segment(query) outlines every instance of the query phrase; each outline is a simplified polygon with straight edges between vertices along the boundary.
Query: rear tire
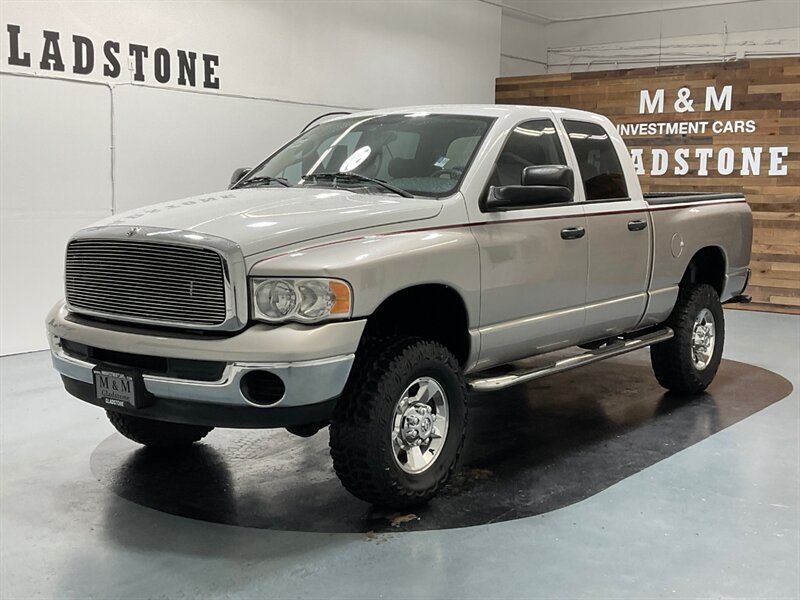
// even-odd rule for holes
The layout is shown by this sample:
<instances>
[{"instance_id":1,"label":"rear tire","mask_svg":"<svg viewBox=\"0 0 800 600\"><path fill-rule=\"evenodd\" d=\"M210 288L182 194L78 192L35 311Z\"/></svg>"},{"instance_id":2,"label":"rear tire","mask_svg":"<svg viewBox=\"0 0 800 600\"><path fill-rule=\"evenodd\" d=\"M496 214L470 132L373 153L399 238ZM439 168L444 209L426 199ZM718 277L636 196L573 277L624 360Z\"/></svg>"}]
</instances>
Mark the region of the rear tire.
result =
<instances>
[{"instance_id":1,"label":"rear tire","mask_svg":"<svg viewBox=\"0 0 800 600\"><path fill-rule=\"evenodd\" d=\"M467 389L459 364L451 352L439 343L406 337L393 337L368 346L359 353L353 372L335 409L330 428L330 445L334 468L341 482L350 493L367 502L397 509L406 509L426 502L432 498L455 470L464 441L467 413Z\"/></svg>"},{"instance_id":2,"label":"rear tire","mask_svg":"<svg viewBox=\"0 0 800 600\"><path fill-rule=\"evenodd\" d=\"M712 382L720 364L724 343L724 315L717 292L708 284L689 284L681 287L677 301L672 313L665 324L672 328L675 334L672 339L652 346L650 351L653 370L660 385L674 392L689 394L702 392Z\"/></svg>"},{"instance_id":3,"label":"rear tire","mask_svg":"<svg viewBox=\"0 0 800 600\"><path fill-rule=\"evenodd\" d=\"M182 424L152 420L111 411L106 411L109 420L119 433L131 440L148 447L165 448L177 448L189 446L205 437L213 428L209 427Z\"/></svg>"}]
</instances>

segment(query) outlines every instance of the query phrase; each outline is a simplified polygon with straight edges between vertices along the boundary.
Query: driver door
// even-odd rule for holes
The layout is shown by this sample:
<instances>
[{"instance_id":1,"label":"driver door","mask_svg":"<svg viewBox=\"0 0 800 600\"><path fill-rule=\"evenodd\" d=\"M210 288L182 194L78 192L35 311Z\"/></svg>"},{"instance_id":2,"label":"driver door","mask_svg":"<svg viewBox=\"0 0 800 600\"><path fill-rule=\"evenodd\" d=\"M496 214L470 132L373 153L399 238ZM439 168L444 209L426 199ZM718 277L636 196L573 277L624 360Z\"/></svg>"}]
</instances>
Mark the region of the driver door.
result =
<instances>
[{"instance_id":1,"label":"driver door","mask_svg":"<svg viewBox=\"0 0 800 600\"><path fill-rule=\"evenodd\" d=\"M474 223L473 230L479 246L482 287L480 318L481 348L478 366L483 368L578 343L584 325L588 267L588 238L579 234L587 229L582 202L573 202L559 205L485 213L484 221ZM536 119L518 124L510 133L493 169L489 186L520 185L524 167L532 165L568 164L556 127L551 119Z\"/></svg>"}]
</instances>

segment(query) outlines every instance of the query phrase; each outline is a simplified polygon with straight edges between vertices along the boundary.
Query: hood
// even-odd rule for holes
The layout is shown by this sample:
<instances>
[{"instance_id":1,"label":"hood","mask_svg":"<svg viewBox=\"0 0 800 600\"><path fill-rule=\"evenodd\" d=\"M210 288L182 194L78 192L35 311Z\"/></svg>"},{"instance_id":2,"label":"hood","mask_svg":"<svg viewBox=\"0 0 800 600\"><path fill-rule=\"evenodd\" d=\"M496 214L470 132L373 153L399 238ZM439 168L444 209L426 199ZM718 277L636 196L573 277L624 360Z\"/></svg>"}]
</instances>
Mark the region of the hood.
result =
<instances>
[{"instance_id":1,"label":"hood","mask_svg":"<svg viewBox=\"0 0 800 600\"><path fill-rule=\"evenodd\" d=\"M153 205L115 215L97 223L92 227L115 226L146 226L191 231L225 238L238 243L246 256L293 244L337 234L435 217L442 209L441 203L435 199L405 198L397 196L361 194L341 189L309 188L283 188L271 187L232 190Z\"/></svg>"}]
</instances>

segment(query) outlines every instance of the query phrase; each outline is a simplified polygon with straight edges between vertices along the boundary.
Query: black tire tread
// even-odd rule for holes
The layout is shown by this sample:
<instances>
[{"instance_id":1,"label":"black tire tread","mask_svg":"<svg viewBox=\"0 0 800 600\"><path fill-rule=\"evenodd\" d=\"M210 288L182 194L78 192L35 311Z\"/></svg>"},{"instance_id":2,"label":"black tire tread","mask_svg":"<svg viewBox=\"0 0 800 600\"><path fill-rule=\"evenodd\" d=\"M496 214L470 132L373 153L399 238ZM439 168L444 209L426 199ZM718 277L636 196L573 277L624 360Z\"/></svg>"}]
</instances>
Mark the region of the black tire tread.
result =
<instances>
[{"instance_id":1,"label":"black tire tread","mask_svg":"<svg viewBox=\"0 0 800 600\"><path fill-rule=\"evenodd\" d=\"M109 420L118 432L130 440L148 447L165 448L176 448L188 446L204 438L213 428L203 426L182 424L152 420L112 411L106 411Z\"/></svg>"},{"instance_id":2,"label":"black tire tread","mask_svg":"<svg viewBox=\"0 0 800 600\"><path fill-rule=\"evenodd\" d=\"M372 341L360 350L350 378L334 412L330 428L330 448L334 469L344 487L356 497L376 505L404 509L425 503L443 486L457 467L466 434L466 410L467 388L457 360L451 352L441 344L412 337L396 336ZM409 491L393 479L382 461L382 445L387 442L388 414L375 399L385 398L392 378L397 384L400 374L421 360L436 360L446 365L458 378L464 410L463 424L457 444L457 451L444 476L425 489Z\"/></svg>"},{"instance_id":3,"label":"black tire tread","mask_svg":"<svg viewBox=\"0 0 800 600\"><path fill-rule=\"evenodd\" d=\"M665 324L671 327L675 334L672 339L652 346L650 350L652 368L660 385L670 391L686 394L699 393L706 389L713 379L721 361L721 355L724 343L724 318L718 294L714 288L706 284L688 284L681 286L675 307ZM714 355L705 370L699 372L693 365L690 348L692 332L696 315L703 308L708 308L714 316L716 335Z\"/></svg>"}]
</instances>

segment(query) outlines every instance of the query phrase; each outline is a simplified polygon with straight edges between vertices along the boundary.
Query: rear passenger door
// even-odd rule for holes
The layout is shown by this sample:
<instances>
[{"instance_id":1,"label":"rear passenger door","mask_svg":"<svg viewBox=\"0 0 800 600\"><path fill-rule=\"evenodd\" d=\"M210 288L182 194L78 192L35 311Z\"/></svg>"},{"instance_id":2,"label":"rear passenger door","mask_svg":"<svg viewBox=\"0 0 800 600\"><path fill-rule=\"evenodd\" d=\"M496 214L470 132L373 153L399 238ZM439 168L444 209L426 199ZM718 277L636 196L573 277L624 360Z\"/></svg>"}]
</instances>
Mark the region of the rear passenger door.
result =
<instances>
[{"instance_id":1,"label":"rear passenger door","mask_svg":"<svg viewBox=\"0 0 800 600\"><path fill-rule=\"evenodd\" d=\"M641 319L646 306L651 247L649 214L643 198L633 199L629 197L625 176L614 141L601 123L578 120L562 119L579 169L576 175L576 185L583 185L585 193L584 212L587 222L587 235L589 247L589 264L586 306L586 340L616 335L634 328ZM626 151L620 142L621 151Z\"/></svg>"}]
</instances>

